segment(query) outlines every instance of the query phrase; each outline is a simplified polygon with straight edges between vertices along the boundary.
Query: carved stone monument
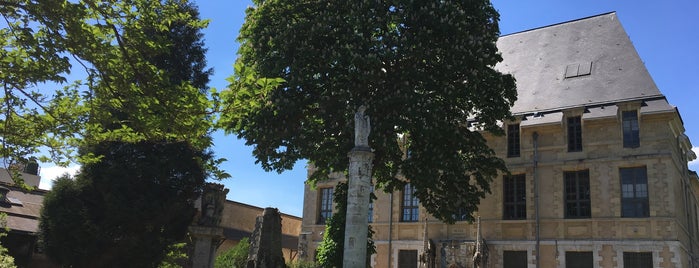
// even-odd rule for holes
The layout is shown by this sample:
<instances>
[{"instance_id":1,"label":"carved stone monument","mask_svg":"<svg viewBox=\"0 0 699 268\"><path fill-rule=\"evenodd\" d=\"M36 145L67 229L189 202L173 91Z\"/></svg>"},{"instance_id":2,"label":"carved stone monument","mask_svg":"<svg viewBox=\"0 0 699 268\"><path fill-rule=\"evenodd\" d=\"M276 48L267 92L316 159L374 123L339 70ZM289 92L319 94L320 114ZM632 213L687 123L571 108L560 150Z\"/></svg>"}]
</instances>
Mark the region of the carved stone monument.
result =
<instances>
[{"instance_id":1,"label":"carved stone monument","mask_svg":"<svg viewBox=\"0 0 699 268\"><path fill-rule=\"evenodd\" d=\"M268 207L264 209L262 215L258 216L255 229L250 240L250 249L248 257L247 268L286 268L285 261L283 257L282 248L281 215L277 209Z\"/></svg>"},{"instance_id":2,"label":"carved stone monument","mask_svg":"<svg viewBox=\"0 0 699 268\"><path fill-rule=\"evenodd\" d=\"M191 257L193 268L208 268L213 267L215 254L218 247L224 238L223 233L223 229L219 226L228 189L225 189L223 185L212 183L207 183L204 188L201 199L196 202L196 206L199 212L189 230L193 240L194 247L194 251Z\"/></svg>"},{"instance_id":3,"label":"carved stone monument","mask_svg":"<svg viewBox=\"0 0 699 268\"><path fill-rule=\"evenodd\" d=\"M366 107L360 106L355 114L355 146L348 154L350 163L349 166L348 195L345 231L343 267L345 268L366 267L366 260L368 225L368 214L369 200L371 192L371 185L372 163L374 155L369 145L369 136L371 128L369 118L365 113Z\"/></svg>"}]
</instances>

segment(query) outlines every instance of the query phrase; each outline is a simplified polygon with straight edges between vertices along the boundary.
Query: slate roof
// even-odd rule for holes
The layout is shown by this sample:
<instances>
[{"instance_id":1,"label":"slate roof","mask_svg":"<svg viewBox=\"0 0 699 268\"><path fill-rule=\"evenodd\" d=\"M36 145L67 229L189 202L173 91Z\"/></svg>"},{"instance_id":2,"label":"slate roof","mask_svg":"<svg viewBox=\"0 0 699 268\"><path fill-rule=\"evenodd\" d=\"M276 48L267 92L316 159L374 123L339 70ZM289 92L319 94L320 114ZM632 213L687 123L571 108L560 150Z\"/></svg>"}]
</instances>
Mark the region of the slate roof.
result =
<instances>
[{"instance_id":1,"label":"slate roof","mask_svg":"<svg viewBox=\"0 0 699 268\"><path fill-rule=\"evenodd\" d=\"M10 190L7 196L8 199L12 199L13 202L8 202L5 200L0 200L0 212L3 212L7 214L7 226L11 231L28 233L33 234L37 234L40 214L44 196L47 191L41 190L37 190L28 192L24 192L10 185L0 183L0 185Z\"/></svg>"},{"instance_id":2,"label":"slate roof","mask_svg":"<svg viewBox=\"0 0 699 268\"><path fill-rule=\"evenodd\" d=\"M566 109L578 107L598 108L626 101L639 100L653 101L653 112L675 111L675 108L669 105L655 84L614 12L595 16L502 36L496 43L504 60L495 67L502 72L513 74L517 81L518 99L512 108L512 113L516 115L535 113L553 113ZM607 112L598 111L603 117Z\"/></svg>"}]
</instances>

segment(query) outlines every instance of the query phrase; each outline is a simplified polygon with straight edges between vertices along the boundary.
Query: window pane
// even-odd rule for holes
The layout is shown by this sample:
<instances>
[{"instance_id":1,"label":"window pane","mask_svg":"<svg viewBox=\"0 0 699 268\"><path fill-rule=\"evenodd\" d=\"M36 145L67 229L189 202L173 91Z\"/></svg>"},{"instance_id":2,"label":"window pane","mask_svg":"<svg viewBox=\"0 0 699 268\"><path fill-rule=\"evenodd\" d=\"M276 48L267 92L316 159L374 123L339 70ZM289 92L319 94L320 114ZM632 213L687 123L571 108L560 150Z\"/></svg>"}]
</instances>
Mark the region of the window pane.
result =
<instances>
[{"instance_id":1,"label":"window pane","mask_svg":"<svg viewBox=\"0 0 699 268\"><path fill-rule=\"evenodd\" d=\"M398 267L415 268L419 267L418 266L417 250L399 250L398 255Z\"/></svg>"},{"instance_id":2,"label":"window pane","mask_svg":"<svg viewBox=\"0 0 699 268\"><path fill-rule=\"evenodd\" d=\"M648 187L647 182L646 167L636 167L634 168L620 168L621 193L622 201L621 207L622 209L622 217L649 217Z\"/></svg>"},{"instance_id":3,"label":"window pane","mask_svg":"<svg viewBox=\"0 0 699 268\"><path fill-rule=\"evenodd\" d=\"M503 267L506 268L527 268L528 266L527 251L504 251L503 254Z\"/></svg>"},{"instance_id":4,"label":"window pane","mask_svg":"<svg viewBox=\"0 0 699 268\"><path fill-rule=\"evenodd\" d=\"M580 115L575 117L569 117L567 121L568 125L568 151L573 152L582 151L582 132L581 119Z\"/></svg>"},{"instance_id":5,"label":"window pane","mask_svg":"<svg viewBox=\"0 0 699 268\"><path fill-rule=\"evenodd\" d=\"M565 266L567 268L594 268L593 261L593 256L592 252L566 252L565 259L566 257Z\"/></svg>"},{"instance_id":6,"label":"window pane","mask_svg":"<svg viewBox=\"0 0 699 268\"><path fill-rule=\"evenodd\" d=\"M638 122L637 111L623 111L622 114L623 141L623 146L626 148L636 148L640 146L640 137L639 126Z\"/></svg>"},{"instance_id":7,"label":"window pane","mask_svg":"<svg viewBox=\"0 0 699 268\"><path fill-rule=\"evenodd\" d=\"M320 202L319 211L318 224L324 224L327 219L332 215L332 208L333 202L332 204L333 194L333 188L320 188Z\"/></svg>"},{"instance_id":8,"label":"window pane","mask_svg":"<svg viewBox=\"0 0 699 268\"><path fill-rule=\"evenodd\" d=\"M410 184L406 184L403 191L403 195L402 212L401 221L407 222L411 222L418 221L419 213L419 206L418 208L419 203L417 199L414 195L415 189Z\"/></svg>"},{"instance_id":9,"label":"window pane","mask_svg":"<svg viewBox=\"0 0 699 268\"><path fill-rule=\"evenodd\" d=\"M508 125L507 132L507 138L508 142L507 151L507 156L510 157L516 157L520 156L520 141L519 124L511 124L513 125Z\"/></svg>"},{"instance_id":10,"label":"window pane","mask_svg":"<svg viewBox=\"0 0 699 268\"><path fill-rule=\"evenodd\" d=\"M623 255L624 264L624 268L652 268L653 264L652 253L650 252L624 252Z\"/></svg>"},{"instance_id":11,"label":"window pane","mask_svg":"<svg viewBox=\"0 0 699 268\"><path fill-rule=\"evenodd\" d=\"M503 219L526 219L526 177L523 173L518 175L504 176L503 179L503 211Z\"/></svg>"},{"instance_id":12,"label":"window pane","mask_svg":"<svg viewBox=\"0 0 699 268\"><path fill-rule=\"evenodd\" d=\"M590 186L589 181L589 170L582 170L580 171L574 171L564 172L565 184L565 209L566 207L565 216L568 218L587 218L591 216Z\"/></svg>"}]
</instances>

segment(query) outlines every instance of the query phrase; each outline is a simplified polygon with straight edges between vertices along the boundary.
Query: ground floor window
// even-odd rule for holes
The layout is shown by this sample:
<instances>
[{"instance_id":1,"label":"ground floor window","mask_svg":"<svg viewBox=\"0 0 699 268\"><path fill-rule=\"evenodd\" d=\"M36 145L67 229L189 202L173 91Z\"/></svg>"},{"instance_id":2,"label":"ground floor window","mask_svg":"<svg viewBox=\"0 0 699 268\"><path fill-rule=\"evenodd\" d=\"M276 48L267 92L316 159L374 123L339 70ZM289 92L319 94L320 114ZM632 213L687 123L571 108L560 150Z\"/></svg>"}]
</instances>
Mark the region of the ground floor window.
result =
<instances>
[{"instance_id":1,"label":"ground floor window","mask_svg":"<svg viewBox=\"0 0 699 268\"><path fill-rule=\"evenodd\" d=\"M418 257L417 250L399 250L398 255L398 267L403 268L417 268Z\"/></svg>"},{"instance_id":2,"label":"ground floor window","mask_svg":"<svg viewBox=\"0 0 699 268\"><path fill-rule=\"evenodd\" d=\"M652 252L624 252L623 254L624 268L653 268Z\"/></svg>"},{"instance_id":3,"label":"ground floor window","mask_svg":"<svg viewBox=\"0 0 699 268\"><path fill-rule=\"evenodd\" d=\"M528 266L527 251L504 251L503 254L503 267L506 268L527 268Z\"/></svg>"},{"instance_id":4,"label":"ground floor window","mask_svg":"<svg viewBox=\"0 0 699 268\"><path fill-rule=\"evenodd\" d=\"M566 260L565 263L566 263L565 268L594 268L593 262L594 264L593 256L592 252L569 252L571 251L565 253Z\"/></svg>"}]
</instances>

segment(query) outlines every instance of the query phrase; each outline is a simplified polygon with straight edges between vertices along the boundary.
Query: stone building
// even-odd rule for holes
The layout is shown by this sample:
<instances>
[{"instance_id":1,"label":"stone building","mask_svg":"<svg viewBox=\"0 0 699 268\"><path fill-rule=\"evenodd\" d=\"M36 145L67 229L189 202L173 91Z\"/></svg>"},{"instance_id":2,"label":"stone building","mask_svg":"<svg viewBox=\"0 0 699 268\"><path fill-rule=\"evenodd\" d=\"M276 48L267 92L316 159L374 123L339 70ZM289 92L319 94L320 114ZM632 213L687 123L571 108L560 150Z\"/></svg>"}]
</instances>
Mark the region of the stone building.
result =
<instances>
[{"instance_id":1,"label":"stone building","mask_svg":"<svg viewBox=\"0 0 699 268\"><path fill-rule=\"evenodd\" d=\"M512 110L516 120L502 123L506 136L486 136L489 144L506 163L512 174L496 177L491 185L492 193L484 199L479 207L480 227L462 220L453 225L443 224L427 214L412 195L409 183L404 190L391 193L376 192L378 198L370 208L370 218L378 253L371 257L372 267L433 267L419 261L429 248L434 254L434 267L474 267L473 259L476 239L480 229L487 267L699 267L699 224L697 220L699 185L697 174L688 169L687 163L695 158L678 109L670 105L656 86L615 14L609 13L503 36L496 43L505 60L495 67L516 77L519 97ZM332 188L343 177L337 176L312 188L306 185L300 248L306 249L301 255L312 259L322 236L324 219L333 213Z\"/></svg>"}]
</instances>

